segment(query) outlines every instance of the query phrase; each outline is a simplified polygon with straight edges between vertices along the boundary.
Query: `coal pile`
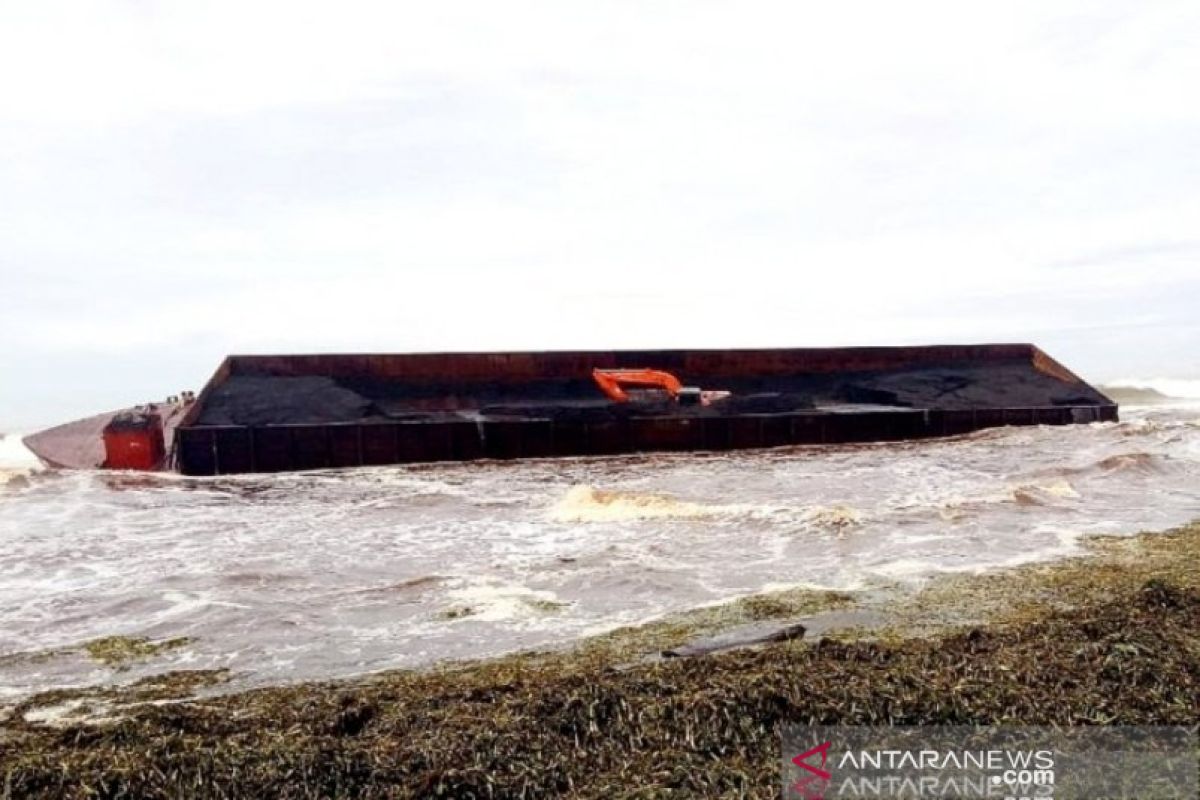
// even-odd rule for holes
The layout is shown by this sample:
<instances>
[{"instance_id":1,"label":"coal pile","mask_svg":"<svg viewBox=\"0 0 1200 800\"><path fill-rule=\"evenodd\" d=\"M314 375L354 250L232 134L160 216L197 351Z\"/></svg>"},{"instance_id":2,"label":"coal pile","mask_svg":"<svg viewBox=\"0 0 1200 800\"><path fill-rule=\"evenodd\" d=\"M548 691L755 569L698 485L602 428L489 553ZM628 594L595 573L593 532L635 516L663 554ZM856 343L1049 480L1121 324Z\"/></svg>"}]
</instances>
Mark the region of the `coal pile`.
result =
<instances>
[{"instance_id":1,"label":"coal pile","mask_svg":"<svg viewBox=\"0 0 1200 800\"><path fill-rule=\"evenodd\" d=\"M1102 404L1106 399L1087 386L1066 384L1033 368L1030 364L1018 362L984 367L948 365L940 367L891 371L789 376L769 380L739 381L730 386L713 388L733 388L739 394L773 389L782 393L813 398L817 404L862 404L921 409L951 409L1029 407Z\"/></svg>"},{"instance_id":2,"label":"coal pile","mask_svg":"<svg viewBox=\"0 0 1200 800\"><path fill-rule=\"evenodd\" d=\"M944 367L872 375L857 384L864 388L893 395L897 404L919 408L970 408L1027 407L1099 403L1103 399L1090 388L1070 385L1038 371L1027 363L996 365L985 368L971 367Z\"/></svg>"},{"instance_id":3,"label":"coal pile","mask_svg":"<svg viewBox=\"0 0 1200 800\"><path fill-rule=\"evenodd\" d=\"M237 375L216 388L206 400L198 421L201 425L234 425L251 426L275 424L319 424L360 420L373 414L373 404L366 398L341 386L331 378L316 376L290 377Z\"/></svg>"}]
</instances>

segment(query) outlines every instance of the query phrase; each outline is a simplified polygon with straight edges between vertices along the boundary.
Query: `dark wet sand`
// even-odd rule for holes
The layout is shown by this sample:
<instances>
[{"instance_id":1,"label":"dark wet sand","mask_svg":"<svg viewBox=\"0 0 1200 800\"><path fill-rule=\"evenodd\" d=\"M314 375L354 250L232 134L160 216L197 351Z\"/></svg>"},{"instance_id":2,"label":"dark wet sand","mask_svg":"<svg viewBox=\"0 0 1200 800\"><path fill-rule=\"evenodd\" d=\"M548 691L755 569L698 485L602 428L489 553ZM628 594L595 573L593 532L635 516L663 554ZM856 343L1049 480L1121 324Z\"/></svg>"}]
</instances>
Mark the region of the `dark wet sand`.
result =
<instances>
[{"instance_id":1,"label":"dark wet sand","mask_svg":"<svg viewBox=\"0 0 1200 800\"><path fill-rule=\"evenodd\" d=\"M49 693L26 702L0 725L0 784L9 797L548 797L777 797L780 727L785 723L866 724L1197 724L1200 711L1200 523L1170 533L1093 541L1092 556L991 575L946 579L902 603L865 598L857 610L842 597L759 596L731 606L730 620L809 621L812 637L692 658L657 658L657 651L703 636L721 614L679 618L594 639L569 652L522 655L433 671L389 673L366 681L302 685L157 705L146 702L177 697L220 679L219 673L177 674L118 693ZM110 722L34 724L24 718L63 703L109 708ZM839 614L845 622L871 621L866 631L827 624Z\"/></svg>"}]
</instances>

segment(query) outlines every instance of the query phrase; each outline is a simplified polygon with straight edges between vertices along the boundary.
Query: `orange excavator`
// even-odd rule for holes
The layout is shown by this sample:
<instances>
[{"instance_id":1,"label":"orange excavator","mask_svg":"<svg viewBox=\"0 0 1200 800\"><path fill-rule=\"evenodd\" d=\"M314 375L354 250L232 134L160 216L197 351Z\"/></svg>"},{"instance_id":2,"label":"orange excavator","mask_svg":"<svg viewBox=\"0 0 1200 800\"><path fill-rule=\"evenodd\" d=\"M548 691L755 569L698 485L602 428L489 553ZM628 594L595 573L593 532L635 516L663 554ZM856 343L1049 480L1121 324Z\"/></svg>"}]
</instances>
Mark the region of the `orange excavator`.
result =
<instances>
[{"instance_id":1,"label":"orange excavator","mask_svg":"<svg viewBox=\"0 0 1200 800\"><path fill-rule=\"evenodd\" d=\"M629 403L631 398L624 386L643 388L658 389L666 392L671 399L684 406L709 405L713 402L729 396L728 391L704 391L696 387L684 387L679 379L670 373L664 371L645 368L637 369L605 369L595 368L592 373L594 379L601 390L613 401L619 403Z\"/></svg>"}]
</instances>

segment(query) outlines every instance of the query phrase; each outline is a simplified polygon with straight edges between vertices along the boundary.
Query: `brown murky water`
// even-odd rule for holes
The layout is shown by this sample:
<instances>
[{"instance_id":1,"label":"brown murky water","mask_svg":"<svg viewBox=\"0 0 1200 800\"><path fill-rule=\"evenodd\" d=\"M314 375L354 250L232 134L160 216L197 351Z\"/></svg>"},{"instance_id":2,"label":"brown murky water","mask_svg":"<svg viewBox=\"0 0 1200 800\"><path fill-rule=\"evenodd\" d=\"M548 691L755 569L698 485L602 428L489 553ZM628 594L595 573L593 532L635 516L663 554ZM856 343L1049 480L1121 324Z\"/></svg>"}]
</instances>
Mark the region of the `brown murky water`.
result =
<instances>
[{"instance_id":1,"label":"brown murky water","mask_svg":"<svg viewBox=\"0 0 1200 800\"><path fill-rule=\"evenodd\" d=\"M1073 554L1085 534L1162 529L1200 517L1200 405L1126 410L1122 424L995 430L955 439L922 443L798 448L751 452L441 465L210 479L59 471L5 471L0 488L0 703L52 686L132 679L151 671L228 666L237 686L336 676L568 643L585 635L762 590L798 586L853 589L924 580L939 572L985 570ZM114 635L194 638L191 644L116 674L71 648L95 637Z\"/></svg>"}]
</instances>

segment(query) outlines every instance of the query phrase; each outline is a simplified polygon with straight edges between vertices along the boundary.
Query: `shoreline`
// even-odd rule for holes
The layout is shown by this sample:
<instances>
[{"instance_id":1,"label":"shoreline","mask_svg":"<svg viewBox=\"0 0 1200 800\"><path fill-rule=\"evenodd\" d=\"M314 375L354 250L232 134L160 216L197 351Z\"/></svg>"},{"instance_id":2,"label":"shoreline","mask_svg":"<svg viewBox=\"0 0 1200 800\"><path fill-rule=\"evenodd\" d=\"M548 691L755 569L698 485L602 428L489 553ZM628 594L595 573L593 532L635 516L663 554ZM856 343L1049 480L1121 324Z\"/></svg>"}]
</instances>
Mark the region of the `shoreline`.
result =
<instances>
[{"instance_id":1,"label":"shoreline","mask_svg":"<svg viewBox=\"0 0 1200 800\"><path fill-rule=\"evenodd\" d=\"M176 672L117 689L61 690L27 698L0 721L0 782L9 797L120 795L201 797L239 795L431 797L588 796L777 796L780 724L787 722L838 724L1196 724L1200 711L1200 521L1167 532L1086 539L1087 554L1056 562L1023 565L1002 572L940 577L908 598L793 592L760 595L596 637L567 650L519 654L416 671L385 672L356 680L314 682L188 699L197 688L219 686L221 674ZM741 627L798 623L809 629L804 638L679 658L663 658L662 651ZM54 720L45 710L105 705L119 712L107 721Z\"/></svg>"}]
</instances>

